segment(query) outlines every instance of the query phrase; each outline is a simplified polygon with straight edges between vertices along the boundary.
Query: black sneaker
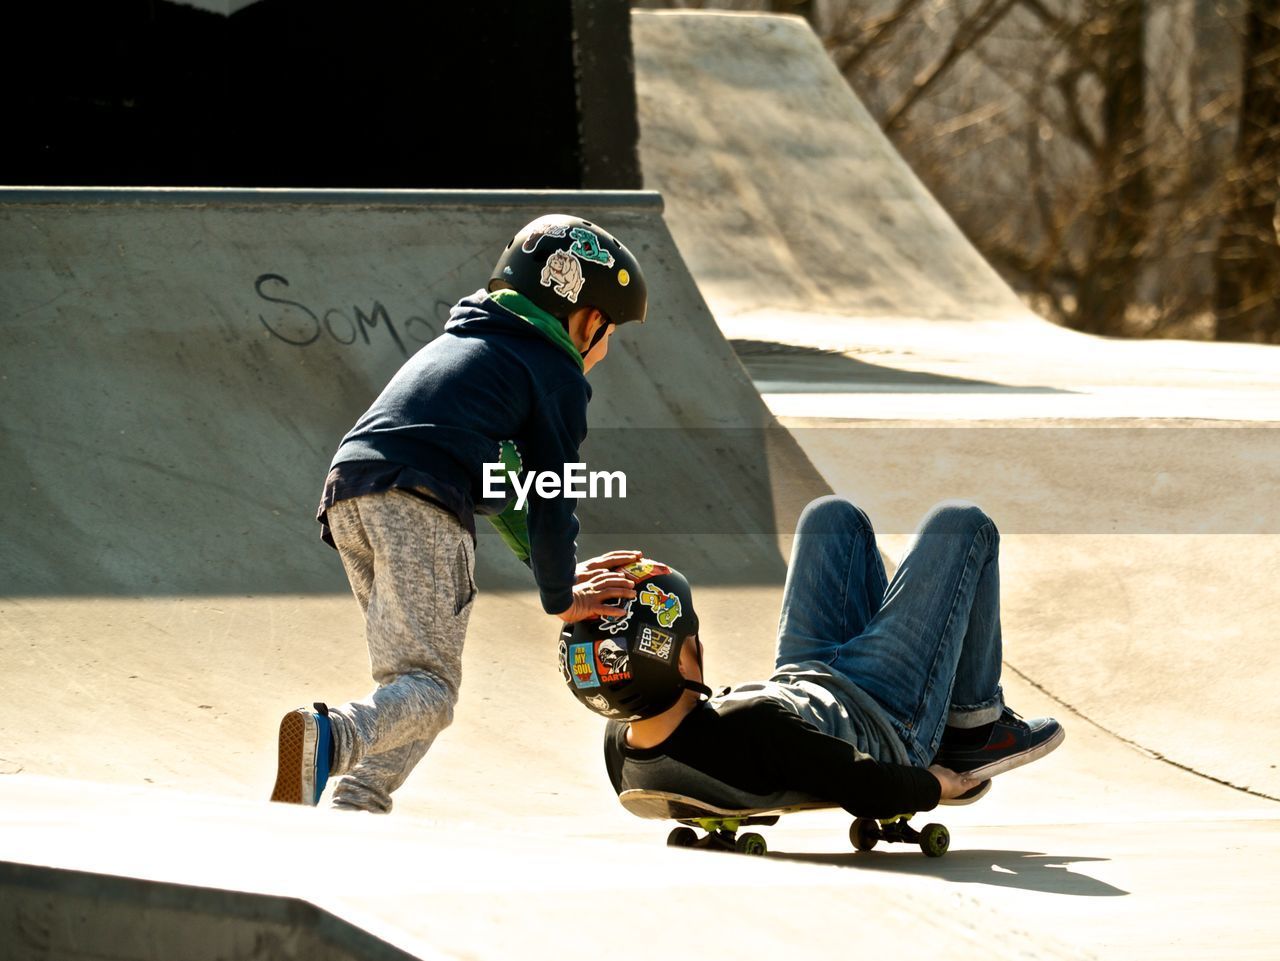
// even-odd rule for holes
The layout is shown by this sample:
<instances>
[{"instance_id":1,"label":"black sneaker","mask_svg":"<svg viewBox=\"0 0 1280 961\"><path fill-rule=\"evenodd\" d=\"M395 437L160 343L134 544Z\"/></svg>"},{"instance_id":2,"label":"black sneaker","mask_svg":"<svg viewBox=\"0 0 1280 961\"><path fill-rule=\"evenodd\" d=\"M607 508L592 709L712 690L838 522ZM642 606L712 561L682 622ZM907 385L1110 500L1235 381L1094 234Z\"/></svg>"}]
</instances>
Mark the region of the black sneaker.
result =
<instances>
[{"instance_id":1,"label":"black sneaker","mask_svg":"<svg viewBox=\"0 0 1280 961\"><path fill-rule=\"evenodd\" d=\"M1065 731L1054 718L1036 718L1025 720L1007 708L993 725L986 743L975 746L951 746L944 744L934 762L953 771L986 779L1031 762L1051 752L1061 744L1065 737Z\"/></svg>"}]
</instances>

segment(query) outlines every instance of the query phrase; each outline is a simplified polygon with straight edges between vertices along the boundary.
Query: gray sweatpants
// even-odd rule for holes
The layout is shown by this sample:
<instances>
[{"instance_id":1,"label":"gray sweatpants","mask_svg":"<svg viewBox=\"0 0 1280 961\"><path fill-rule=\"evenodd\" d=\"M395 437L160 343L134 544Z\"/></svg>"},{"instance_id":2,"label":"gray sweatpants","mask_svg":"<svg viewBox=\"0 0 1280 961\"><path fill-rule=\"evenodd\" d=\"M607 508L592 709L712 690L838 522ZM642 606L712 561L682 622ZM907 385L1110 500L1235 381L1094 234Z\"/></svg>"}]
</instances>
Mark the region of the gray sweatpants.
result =
<instances>
[{"instance_id":1,"label":"gray sweatpants","mask_svg":"<svg viewBox=\"0 0 1280 961\"><path fill-rule=\"evenodd\" d=\"M465 634L476 591L474 579L474 545L470 534L452 514L413 494L394 490L340 501L328 509L328 522L354 594L364 612L371 671L378 688L367 697L329 709L336 751L331 775L344 774L333 793L333 807L389 813L394 792L429 749L436 736L451 722L461 680L461 658Z\"/></svg>"}]
</instances>

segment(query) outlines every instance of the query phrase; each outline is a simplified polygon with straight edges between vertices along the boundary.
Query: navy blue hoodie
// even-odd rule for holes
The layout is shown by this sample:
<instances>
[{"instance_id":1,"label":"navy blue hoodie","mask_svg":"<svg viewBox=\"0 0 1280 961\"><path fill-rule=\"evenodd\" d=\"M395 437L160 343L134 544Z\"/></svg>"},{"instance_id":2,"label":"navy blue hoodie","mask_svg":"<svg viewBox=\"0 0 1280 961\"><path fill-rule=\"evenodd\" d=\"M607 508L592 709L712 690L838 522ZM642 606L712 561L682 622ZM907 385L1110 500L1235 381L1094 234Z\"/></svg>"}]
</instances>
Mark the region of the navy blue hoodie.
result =
<instances>
[{"instance_id":1,"label":"navy blue hoodie","mask_svg":"<svg viewBox=\"0 0 1280 961\"><path fill-rule=\"evenodd\" d=\"M442 334L408 360L342 441L333 460L317 519L324 525L326 508L338 500L393 488L427 488L439 504L457 516L474 536L474 514L493 515L502 511L508 499L483 499L484 464L500 461L500 441L514 440L526 471L562 472L566 463L579 462L579 447L587 435L586 410L592 393L578 360L527 320L497 303L482 289L456 304ZM573 499L558 497L541 499L531 487L528 496L529 563L538 586L544 611L558 614L572 604L578 526ZM324 538L333 543L326 523Z\"/></svg>"}]
</instances>

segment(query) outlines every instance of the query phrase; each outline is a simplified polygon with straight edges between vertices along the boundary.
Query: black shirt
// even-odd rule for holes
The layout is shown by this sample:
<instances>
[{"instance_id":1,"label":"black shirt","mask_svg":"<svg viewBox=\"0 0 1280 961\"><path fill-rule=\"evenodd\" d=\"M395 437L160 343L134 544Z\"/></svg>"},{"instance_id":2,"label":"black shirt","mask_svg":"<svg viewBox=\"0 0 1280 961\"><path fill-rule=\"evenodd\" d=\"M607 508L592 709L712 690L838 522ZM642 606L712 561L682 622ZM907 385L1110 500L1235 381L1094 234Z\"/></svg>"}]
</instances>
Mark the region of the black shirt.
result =
<instances>
[{"instance_id":1,"label":"black shirt","mask_svg":"<svg viewBox=\"0 0 1280 961\"><path fill-rule=\"evenodd\" d=\"M615 791L638 788L681 792L660 761L666 757L740 790L761 796L789 790L832 801L857 817L885 817L930 810L937 805L942 790L937 779L924 768L878 761L861 754L848 742L822 733L773 698L763 697L717 704L701 703L662 744L645 750L626 745L626 723L608 722L605 738L606 766Z\"/></svg>"}]
</instances>

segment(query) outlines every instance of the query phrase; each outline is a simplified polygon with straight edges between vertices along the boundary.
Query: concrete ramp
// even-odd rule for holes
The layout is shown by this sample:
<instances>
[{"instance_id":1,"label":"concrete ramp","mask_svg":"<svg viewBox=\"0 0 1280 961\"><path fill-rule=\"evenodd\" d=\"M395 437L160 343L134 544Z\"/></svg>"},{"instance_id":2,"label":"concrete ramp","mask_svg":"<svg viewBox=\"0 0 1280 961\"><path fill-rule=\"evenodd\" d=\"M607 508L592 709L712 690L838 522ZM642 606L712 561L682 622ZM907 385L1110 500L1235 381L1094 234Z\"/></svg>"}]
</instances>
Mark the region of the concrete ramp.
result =
<instances>
[{"instance_id":1,"label":"concrete ramp","mask_svg":"<svg viewBox=\"0 0 1280 961\"><path fill-rule=\"evenodd\" d=\"M1035 316L978 253L905 162L840 75L811 29L800 18L731 13L638 11L632 14L645 186L663 192L672 233L722 329L734 342L774 413L790 416L828 416L836 406L859 417L906 420L935 417L937 396L945 396L948 419L1167 417L1280 419L1280 362L1248 345L1110 341L1059 328Z\"/></svg>"},{"instance_id":2,"label":"concrete ramp","mask_svg":"<svg viewBox=\"0 0 1280 961\"><path fill-rule=\"evenodd\" d=\"M668 195L671 226L689 266L723 324L751 310L818 311L840 316L915 318L930 320L1029 320L1029 314L924 187L838 73L809 26L800 18L743 14L633 12L643 169L646 183Z\"/></svg>"},{"instance_id":3,"label":"concrete ramp","mask_svg":"<svg viewBox=\"0 0 1280 961\"><path fill-rule=\"evenodd\" d=\"M652 289L651 322L624 330L611 357L593 373L592 433L584 452L589 469L623 470L629 479L629 498L583 502L583 552L642 541L651 552L735 581L780 577L776 516L791 518L822 483L767 411L709 314L662 221L660 199L654 194L291 194L277 191L64 191L0 193L0 298L5 347L0 395L0 517L7 534L0 546L0 567L6 594L196 594L345 590L340 568L319 544L312 514L336 444L402 361L441 330L452 302L486 284L492 262L515 230L542 211L570 209L613 229L640 256ZM480 551L482 583L528 586L528 576L494 539Z\"/></svg>"}]
</instances>

